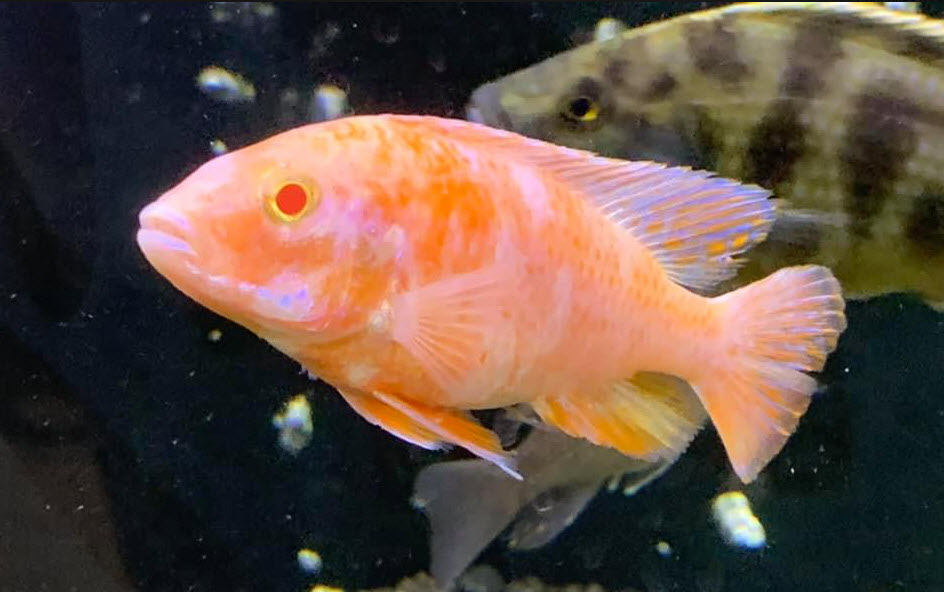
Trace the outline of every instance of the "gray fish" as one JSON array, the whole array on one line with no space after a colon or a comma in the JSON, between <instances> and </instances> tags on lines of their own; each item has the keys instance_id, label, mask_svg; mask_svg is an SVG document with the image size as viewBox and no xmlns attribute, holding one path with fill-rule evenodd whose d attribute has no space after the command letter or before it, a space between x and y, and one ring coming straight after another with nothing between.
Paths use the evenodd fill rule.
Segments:
<instances>
[{"instance_id":1,"label":"gray fish","mask_svg":"<svg viewBox=\"0 0 944 592\"><path fill-rule=\"evenodd\" d=\"M786 203L768 239L750 252L736 282L720 288L725 291L789 265L814 262L831 267L851 298L897 291L914 291L933 303L944 302L944 23L919 14L893 11L872 3L737 3L635 28L602 42L584 45L477 88L468 105L468 118L553 142L620 158L647 159L702 168L769 188Z\"/></svg>"},{"instance_id":2,"label":"gray fish","mask_svg":"<svg viewBox=\"0 0 944 592\"><path fill-rule=\"evenodd\" d=\"M612 449L595 446L585 440L571 437L547 426L537 426L516 450L517 466L525 477L524 481L515 480L489 461L467 460L436 463L425 468L418 474L414 487L413 503L429 518L431 529L431 573L439 586L447 588L459 577L489 543L513 523L508 536L508 547L519 550L534 549L549 543L574 520L605 483L622 481L625 495L631 495L663 473L675 461L665 460L653 462L627 457Z\"/></svg>"}]
</instances>

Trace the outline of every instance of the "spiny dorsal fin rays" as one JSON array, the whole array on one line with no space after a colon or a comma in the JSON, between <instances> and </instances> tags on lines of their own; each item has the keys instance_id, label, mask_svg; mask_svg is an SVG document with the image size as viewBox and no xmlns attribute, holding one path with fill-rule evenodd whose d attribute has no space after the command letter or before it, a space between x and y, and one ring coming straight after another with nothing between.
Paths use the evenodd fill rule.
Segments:
<instances>
[{"instance_id":1,"label":"spiny dorsal fin rays","mask_svg":"<svg viewBox=\"0 0 944 592\"><path fill-rule=\"evenodd\" d=\"M712 10L697 12L626 31L623 38L651 33L656 26L671 26L681 21L710 21L735 15L746 18L755 18L770 21L783 20L787 26L801 26L812 17L820 16L829 18L828 25L835 34L862 43L877 42L887 49L904 48L918 44L934 52L924 52L926 58L938 63L944 62L944 22L919 13L900 11L887 8L880 3L852 2L759 2L733 4Z\"/></svg>"},{"instance_id":2,"label":"spiny dorsal fin rays","mask_svg":"<svg viewBox=\"0 0 944 592\"><path fill-rule=\"evenodd\" d=\"M711 10L684 15L698 20L711 20L727 14L751 14L805 18L817 14L829 15L873 25L895 27L902 31L919 34L940 42L944 45L944 23L918 12L910 12L888 8L881 3L857 2L757 2L755 3L737 3Z\"/></svg>"},{"instance_id":3,"label":"spiny dorsal fin rays","mask_svg":"<svg viewBox=\"0 0 944 592\"><path fill-rule=\"evenodd\" d=\"M461 120L446 120L415 116L393 116L403 125L422 125L425 133L431 125L440 129L444 140L475 146L506 161L523 163L533 166L550 179L569 187L600 209L606 216L630 232L638 241L647 246L673 280L692 289L706 290L735 274L739 262L736 257L764 239L774 221L775 207L766 190L684 167L673 167L646 161L625 161L597 156L590 152L562 147L509 132Z\"/></svg>"}]
</instances>

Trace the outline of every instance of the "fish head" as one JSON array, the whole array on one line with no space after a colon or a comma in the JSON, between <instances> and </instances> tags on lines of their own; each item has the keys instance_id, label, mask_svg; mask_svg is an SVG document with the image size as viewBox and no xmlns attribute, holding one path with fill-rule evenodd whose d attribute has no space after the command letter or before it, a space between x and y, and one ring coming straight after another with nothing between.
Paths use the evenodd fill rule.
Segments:
<instances>
[{"instance_id":1,"label":"fish head","mask_svg":"<svg viewBox=\"0 0 944 592\"><path fill-rule=\"evenodd\" d=\"M675 78L658 64L639 59L641 52L633 38L620 37L605 41L586 44L478 87L471 95L466 107L466 119L569 147L592 151L607 156L635 160L654 160L671 164L692 164L692 135L688 120L681 119Z\"/></svg>"},{"instance_id":2,"label":"fish head","mask_svg":"<svg viewBox=\"0 0 944 592\"><path fill-rule=\"evenodd\" d=\"M254 145L213 158L140 211L137 242L148 262L177 288L202 305L246 327L291 356L306 344L343 338L365 324L366 311L375 310L381 300L393 253L385 247L388 235L370 199L365 199L351 180L363 175L354 168L368 166L333 138L326 124L316 124L285 132Z\"/></svg>"}]
</instances>

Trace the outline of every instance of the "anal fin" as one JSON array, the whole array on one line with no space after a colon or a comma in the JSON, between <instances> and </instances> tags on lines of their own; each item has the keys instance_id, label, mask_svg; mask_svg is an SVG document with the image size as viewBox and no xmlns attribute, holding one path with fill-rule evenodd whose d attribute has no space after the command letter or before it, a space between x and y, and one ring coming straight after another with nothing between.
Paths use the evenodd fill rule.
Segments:
<instances>
[{"instance_id":1,"label":"anal fin","mask_svg":"<svg viewBox=\"0 0 944 592\"><path fill-rule=\"evenodd\" d=\"M497 435L480 425L465 412L446 408L429 406L392 395L374 391L374 397L413 420L417 425L434 433L444 441L463 447L477 456L494 464L516 479L521 479L521 475L516 471L511 454L503 450Z\"/></svg>"},{"instance_id":2,"label":"anal fin","mask_svg":"<svg viewBox=\"0 0 944 592\"><path fill-rule=\"evenodd\" d=\"M549 397L533 402L532 406L544 421L571 435L584 438L595 444L611 447L629 456L651 460L673 460L683 451L701 428L707 416L692 388L681 379L657 373L639 373L632 378L616 382L603 392L579 394L575 393Z\"/></svg>"},{"instance_id":3,"label":"anal fin","mask_svg":"<svg viewBox=\"0 0 944 592\"><path fill-rule=\"evenodd\" d=\"M445 443L433 432L416 423L413 419L369 394L348 390L339 390L340 393L353 409L370 423L380 427L405 441L429 450L438 450L446 447Z\"/></svg>"},{"instance_id":4,"label":"anal fin","mask_svg":"<svg viewBox=\"0 0 944 592\"><path fill-rule=\"evenodd\" d=\"M393 395L381 392L363 393L352 391L341 391L342 395L355 410L371 423L379 426L402 439L427 449L442 449L447 444L453 444L464 448L481 458L494 464L513 477L521 479L520 474L515 470L512 455L503 450L497 436L477 423L464 412L445 408L429 406Z\"/></svg>"}]
</instances>

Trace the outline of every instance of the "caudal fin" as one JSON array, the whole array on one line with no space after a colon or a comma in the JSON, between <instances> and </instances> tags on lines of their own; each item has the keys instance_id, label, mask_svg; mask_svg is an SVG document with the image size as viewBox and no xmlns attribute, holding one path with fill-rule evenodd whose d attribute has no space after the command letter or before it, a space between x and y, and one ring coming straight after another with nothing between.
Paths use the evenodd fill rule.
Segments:
<instances>
[{"instance_id":1,"label":"caudal fin","mask_svg":"<svg viewBox=\"0 0 944 592\"><path fill-rule=\"evenodd\" d=\"M762 280L715 299L716 305L721 306L726 334L722 360L710 375L699 379L694 386L722 440L735 471L743 482L750 482L781 449L807 408L817 381L806 373L821 371L829 353L835 349L840 333L845 329L844 302L839 284L827 268L809 265L783 269Z\"/></svg>"}]
</instances>

